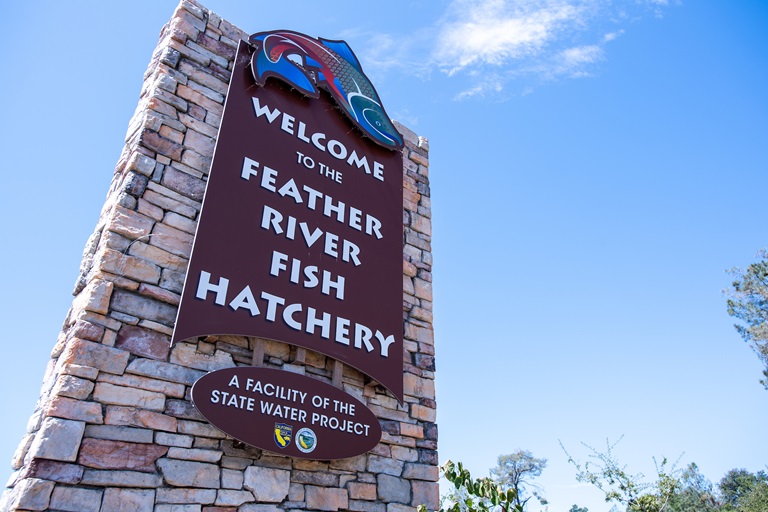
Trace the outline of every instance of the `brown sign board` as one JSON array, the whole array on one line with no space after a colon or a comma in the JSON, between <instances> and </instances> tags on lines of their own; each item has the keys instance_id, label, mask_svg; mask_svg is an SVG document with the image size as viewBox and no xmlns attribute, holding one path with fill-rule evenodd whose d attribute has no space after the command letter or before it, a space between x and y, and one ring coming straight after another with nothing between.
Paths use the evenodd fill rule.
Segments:
<instances>
[{"instance_id":1,"label":"brown sign board","mask_svg":"<svg viewBox=\"0 0 768 512\"><path fill-rule=\"evenodd\" d=\"M402 150L382 146L364 135L324 90L314 99L271 77L259 86L250 68L255 48L241 40L226 101L175 328L171 343L198 336L223 334L262 337L314 350L353 366L385 386L402 402L403 394L402 245Z\"/></svg>"},{"instance_id":2,"label":"brown sign board","mask_svg":"<svg viewBox=\"0 0 768 512\"><path fill-rule=\"evenodd\" d=\"M194 384L191 394L195 406L212 424L240 441L256 447L292 457L320 460L340 459L359 455L373 449L381 438L381 428L377 418L363 403L339 389L315 379L286 371L248 366L223 369L206 374Z\"/></svg>"}]
</instances>

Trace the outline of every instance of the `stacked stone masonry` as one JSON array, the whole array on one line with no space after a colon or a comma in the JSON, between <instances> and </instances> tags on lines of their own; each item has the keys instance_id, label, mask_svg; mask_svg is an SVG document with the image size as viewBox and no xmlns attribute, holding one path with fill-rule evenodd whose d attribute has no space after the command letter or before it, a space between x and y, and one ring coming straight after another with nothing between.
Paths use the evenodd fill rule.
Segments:
<instances>
[{"instance_id":1,"label":"stacked stone masonry","mask_svg":"<svg viewBox=\"0 0 768 512\"><path fill-rule=\"evenodd\" d=\"M398 124L405 137L403 181L404 252L403 257L404 369L405 400L402 404L355 369L344 367L343 389L365 402L380 420L384 437L371 453L334 462L292 459L238 443L205 421L190 403L190 386L208 371L251 363L256 339L231 336L204 337L170 347L170 340L238 40L247 38L247 34L195 2L182 0L163 32L144 79L141 97L96 230L87 243L71 309L52 352L39 402L12 462L14 472L3 495L0 510L208 512L266 512L290 510L389 512L413 511L418 504L438 508L438 471L432 304L431 211L426 140ZM299 351L286 344L266 341L265 366L306 374L331 383L334 362L321 354Z\"/></svg>"}]
</instances>

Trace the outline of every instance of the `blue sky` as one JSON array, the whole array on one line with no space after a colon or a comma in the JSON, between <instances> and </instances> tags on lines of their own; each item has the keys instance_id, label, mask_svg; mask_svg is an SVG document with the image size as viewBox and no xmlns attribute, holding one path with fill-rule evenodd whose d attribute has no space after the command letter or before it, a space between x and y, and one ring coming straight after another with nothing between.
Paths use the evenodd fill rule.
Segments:
<instances>
[{"instance_id":1,"label":"blue sky","mask_svg":"<svg viewBox=\"0 0 768 512\"><path fill-rule=\"evenodd\" d=\"M522 448L550 461L540 480L553 512L566 512L574 502L594 512L609 510L594 490L577 484L558 440L577 456L587 456L581 442L596 446L625 435L616 452L632 471L653 475L653 455L695 463L715 482L730 468L763 469L768 462L768 394L759 384L761 365L732 327L721 291L729 285L728 267L748 265L766 242L765 191L768 184L768 4L762 1L566 0L417 0L378 5L339 1L295 3L289 8L274 3L209 0L203 4L249 32L284 28L349 42L392 116L430 140L440 458L461 460L478 476L486 474L498 455ZM69 306L83 246L95 226L156 39L176 2L140 0L129 4L94 1L11 3L0 21L4 123L0 124L4 197L0 204L5 249L0 254L4 290L0 312L6 347L1 384L0 460L8 462L32 412L48 357Z\"/></svg>"}]
</instances>

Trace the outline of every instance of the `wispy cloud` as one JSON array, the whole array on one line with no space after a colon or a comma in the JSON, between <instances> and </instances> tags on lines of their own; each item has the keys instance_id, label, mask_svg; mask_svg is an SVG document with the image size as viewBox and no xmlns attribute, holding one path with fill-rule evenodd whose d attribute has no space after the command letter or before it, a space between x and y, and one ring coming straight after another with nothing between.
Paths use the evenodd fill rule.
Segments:
<instances>
[{"instance_id":1,"label":"wispy cloud","mask_svg":"<svg viewBox=\"0 0 768 512\"><path fill-rule=\"evenodd\" d=\"M584 22L584 7L573 2L561 1L539 1L507 2L503 0L456 0L450 6L447 14L440 24L440 32L434 54L437 65L451 76L465 69L480 66L502 67L513 61L541 54L550 42L568 29Z\"/></svg>"},{"instance_id":2,"label":"wispy cloud","mask_svg":"<svg viewBox=\"0 0 768 512\"><path fill-rule=\"evenodd\" d=\"M364 58L366 69L376 74L398 69L423 78L435 79L435 72L455 83L453 96L456 101L485 96L497 99L508 96L529 94L543 83L557 80L589 77L597 74L603 62L609 59L608 45L623 35L630 25L647 16L661 16L672 5L679 4L681 0L451 0L436 20L405 36L349 33L367 41Z\"/></svg>"}]
</instances>

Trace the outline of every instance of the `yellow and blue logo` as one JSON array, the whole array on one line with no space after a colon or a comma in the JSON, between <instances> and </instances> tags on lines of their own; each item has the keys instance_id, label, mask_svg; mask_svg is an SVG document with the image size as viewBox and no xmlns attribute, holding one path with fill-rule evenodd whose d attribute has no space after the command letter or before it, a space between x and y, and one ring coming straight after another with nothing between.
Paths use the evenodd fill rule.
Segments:
<instances>
[{"instance_id":1,"label":"yellow and blue logo","mask_svg":"<svg viewBox=\"0 0 768 512\"><path fill-rule=\"evenodd\" d=\"M280 423L275 423L274 434L274 440L278 447L282 448L286 448L291 442L293 426L291 425Z\"/></svg>"}]
</instances>

